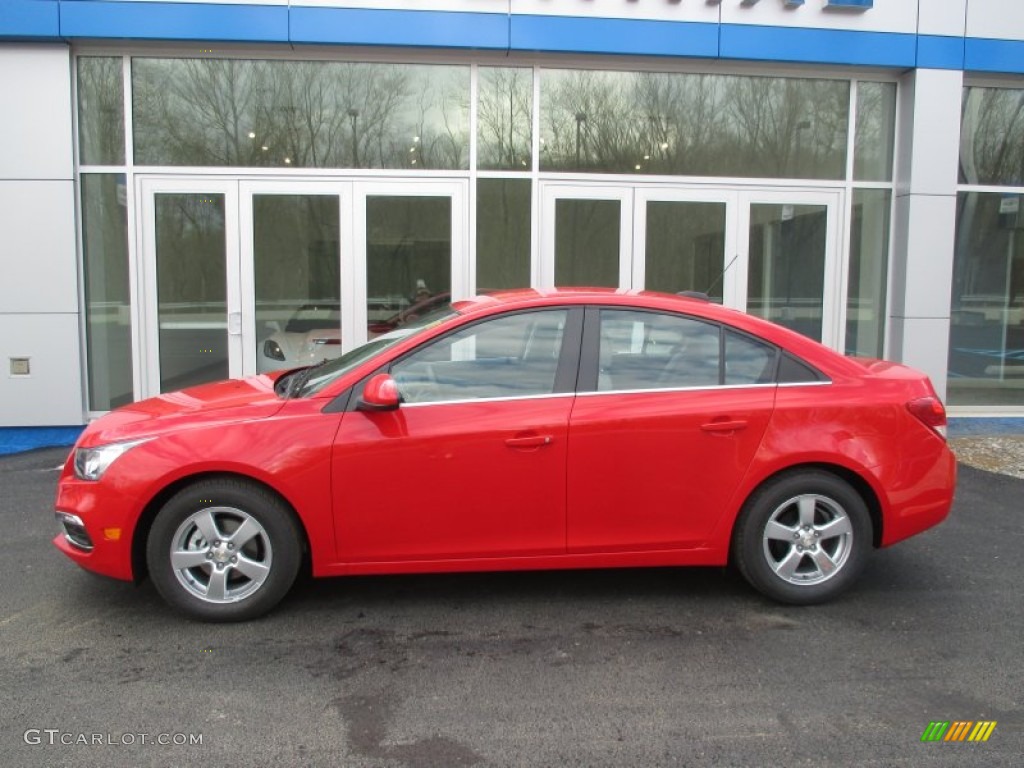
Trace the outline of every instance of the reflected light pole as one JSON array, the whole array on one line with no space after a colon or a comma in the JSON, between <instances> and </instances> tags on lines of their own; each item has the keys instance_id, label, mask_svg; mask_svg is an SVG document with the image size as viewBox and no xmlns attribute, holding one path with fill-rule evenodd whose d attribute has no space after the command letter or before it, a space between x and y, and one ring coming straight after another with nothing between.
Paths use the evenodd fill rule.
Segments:
<instances>
[{"instance_id":1,"label":"reflected light pole","mask_svg":"<svg viewBox=\"0 0 1024 768\"><path fill-rule=\"evenodd\" d=\"M580 168L581 138L582 124L586 122L587 117L585 112L580 111L575 114L576 125L575 148L575 162L576 168Z\"/></svg>"},{"instance_id":2,"label":"reflected light pole","mask_svg":"<svg viewBox=\"0 0 1024 768\"><path fill-rule=\"evenodd\" d=\"M352 138L353 167L359 168L358 151L357 122L359 114L359 109L351 108L346 112L351 119Z\"/></svg>"}]
</instances>

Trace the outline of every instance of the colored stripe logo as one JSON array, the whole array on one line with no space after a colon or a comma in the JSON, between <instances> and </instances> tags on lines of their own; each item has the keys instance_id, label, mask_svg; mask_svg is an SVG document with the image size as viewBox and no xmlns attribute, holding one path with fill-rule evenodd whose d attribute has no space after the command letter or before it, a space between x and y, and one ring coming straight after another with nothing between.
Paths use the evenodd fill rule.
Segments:
<instances>
[{"instance_id":1,"label":"colored stripe logo","mask_svg":"<svg viewBox=\"0 0 1024 768\"><path fill-rule=\"evenodd\" d=\"M988 740L997 725L997 721L931 721L919 739L923 742L936 742L940 741L951 742L984 742Z\"/></svg>"}]
</instances>

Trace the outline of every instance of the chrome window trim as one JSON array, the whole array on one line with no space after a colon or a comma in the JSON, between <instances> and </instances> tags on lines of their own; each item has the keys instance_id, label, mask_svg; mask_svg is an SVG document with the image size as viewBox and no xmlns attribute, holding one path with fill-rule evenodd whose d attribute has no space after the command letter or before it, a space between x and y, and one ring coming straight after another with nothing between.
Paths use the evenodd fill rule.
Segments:
<instances>
[{"instance_id":1,"label":"chrome window trim","mask_svg":"<svg viewBox=\"0 0 1024 768\"><path fill-rule=\"evenodd\" d=\"M419 408L427 406L504 402L525 401L543 399L566 398L574 398L579 393L573 392L559 393L485 398L471 398L412 403L401 403L400 409Z\"/></svg>"}]
</instances>

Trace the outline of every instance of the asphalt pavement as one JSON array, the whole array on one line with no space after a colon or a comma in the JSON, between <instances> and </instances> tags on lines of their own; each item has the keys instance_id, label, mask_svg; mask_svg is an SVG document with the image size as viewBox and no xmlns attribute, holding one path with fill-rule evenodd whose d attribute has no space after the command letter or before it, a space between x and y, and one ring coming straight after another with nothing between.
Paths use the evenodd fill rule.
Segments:
<instances>
[{"instance_id":1,"label":"asphalt pavement","mask_svg":"<svg viewBox=\"0 0 1024 768\"><path fill-rule=\"evenodd\" d=\"M1024 750L1024 605L1020 587L1024 545L1024 481L963 467L954 514L940 528L875 554L857 588L834 604L794 609L767 602L727 569L671 569L350 578L301 583L274 613L254 623L211 626L188 621L166 610L149 583L138 587L86 574L52 548L54 484L66 449L47 449L0 459L0 520L7 533L0 542L0 765L8 766L706 766L1020 766ZM987 742L921 741L932 721L997 722Z\"/></svg>"}]
</instances>

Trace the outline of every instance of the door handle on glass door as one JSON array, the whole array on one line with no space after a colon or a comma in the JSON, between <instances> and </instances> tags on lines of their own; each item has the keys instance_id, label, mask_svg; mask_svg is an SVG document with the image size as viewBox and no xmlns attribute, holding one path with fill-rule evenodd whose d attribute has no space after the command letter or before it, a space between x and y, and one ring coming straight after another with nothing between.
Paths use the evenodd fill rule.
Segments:
<instances>
[{"instance_id":1,"label":"door handle on glass door","mask_svg":"<svg viewBox=\"0 0 1024 768\"><path fill-rule=\"evenodd\" d=\"M747 425L746 420L715 420L701 425L701 429L707 432L720 433L732 432L744 429Z\"/></svg>"},{"instance_id":2,"label":"door handle on glass door","mask_svg":"<svg viewBox=\"0 0 1024 768\"><path fill-rule=\"evenodd\" d=\"M554 441L552 435L531 435L519 437L510 438L505 441L508 446L514 448L534 448L543 447L549 445Z\"/></svg>"}]
</instances>

